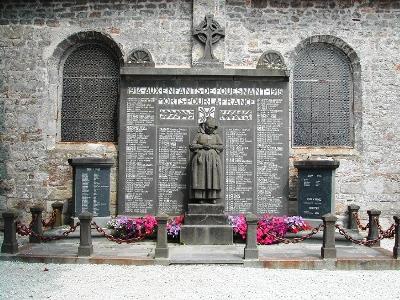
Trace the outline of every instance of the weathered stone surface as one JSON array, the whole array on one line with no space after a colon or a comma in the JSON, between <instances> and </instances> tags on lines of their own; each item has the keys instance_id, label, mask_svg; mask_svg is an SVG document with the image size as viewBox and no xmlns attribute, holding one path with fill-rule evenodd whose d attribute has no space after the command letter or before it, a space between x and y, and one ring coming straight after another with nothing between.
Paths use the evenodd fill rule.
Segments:
<instances>
[{"instance_id":1,"label":"weathered stone surface","mask_svg":"<svg viewBox=\"0 0 400 300\"><path fill-rule=\"evenodd\" d=\"M233 238L232 227L229 225L186 225L181 227L181 237L180 242L184 244L193 245L228 245L233 243Z\"/></svg>"},{"instance_id":2,"label":"weathered stone surface","mask_svg":"<svg viewBox=\"0 0 400 300\"><path fill-rule=\"evenodd\" d=\"M67 144L59 143L59 114L61 85L57 81L60 58L63 53L57 46L74 33L92 30L106 34L118 44L125 56L133 49L143 47L150 51L157 66L166 67L171 66L188 67L203 55L200 43L192 44L191 27L198 24L205 15L211 13L226 30L226 37L216 45L215 54L227 67L254 68L261 54L268 50L275 50L282 54L289 70L294 66L296 46L309 37L323 35L326 42L332 42L334 37L339 37L353 49L344 49L348 56L360 62L360 67L354 66L354 74L361 75L361 82L354 92L360 94L359 101L354 102L355 148L291 148L291 161L314 156L333 156L341 162L336 174L336 212L344 214L349 203L361 205L360 215L366 215L366 209L374 207L382 211L381 218L400 213L399 198L400 166L398 157L400 149L399 120L400 69L398 59L400 40L399 23L400 9L396 1L370 1L363 4L339 1L217 1L118 1L79 1L75 2L41 1L34 5L10 0L4 7L0 20L0 93L0 211L7 207L20 209L26 216L32 203L62 201L71 197L72 172L67 163L69 157L84 156L110 157L117 161L117 150L115 144ZM116 168L112 168L112 183L111 215L116 213ZM296 172L291 165L290 176L290 196L295 197Z\"/></svg>"}]
</instances>

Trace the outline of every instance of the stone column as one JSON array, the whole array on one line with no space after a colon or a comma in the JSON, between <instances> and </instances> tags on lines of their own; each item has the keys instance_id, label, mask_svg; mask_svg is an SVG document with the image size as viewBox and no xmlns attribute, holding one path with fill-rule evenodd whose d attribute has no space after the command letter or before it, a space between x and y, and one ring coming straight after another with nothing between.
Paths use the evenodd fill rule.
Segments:
<instances>
[{"instance_id":1,"label":"stone column","mask_svg":"<svg viewBox=\"0 0 400 300\"><path fill-rule=\"evenodd\" d=\"M332 214L325 214L322 218L324 226L323 237L323 245L321 249L321 256L323 259L330 258L336 258L335 237L335 224L337 220L336 216Z\"/></svg>"},{"instance_id":2,"label":"stone column","mask_svg":"<svg viewBox=\"0 0 400 300\"><path fill-rule=\"evenodd\" d=\"M353 215L353 213L358 213L360 208L360 206L352 204L348 206L348 227L346 228L356 231L360 231L358 230L358 226L356 220L356 219Z\"/></svg>"},{"instance_id":3,"label":"stone column","mask_svg":"<svg viewBox=\"0 0 400 300\"><path fill-rule=\"evenodd\" d=\"M393 218L395 222L395 241L393 249L393 258L398 259L400 259L400 216L396 215L398 216L394 216Z\"/></svg>"},{"instance_id":4,"label":"stone column","mask_svg":"<svg viewBox=\"0 0 400 300\"><path fill-rule=\"evenodd\" d=\"M377 223L378 220L379 222L379 217L381 213L381 211L373 209L372 210L368 210L367 213L369 217L369 228L368 233L367 240L373 240L379 237L379 229ZM380 241L371 246L374 247L380 247Z\"/></svg>"},{"instance_id":5,"label":"stone column","mask_svg":"<svg viewBox=\"0 0 400 300\"><path fill-rule=\"evenodd\" d=\"M196 27L204 20L205 16L210 14L214 15L214 18L219 24L222 28L226 28L226 9L225 0L193 0L193 21L192 28ZM203 55L204 45L192 36L193 41L192 54L192 66L196 66ZM213 51L215 58L224 64L225 56L225 38L223 38L213 45Z\"/></svg>"},{"instance_id":6,"label":"stone column","mask_svg":"<svg viewBox=\"0 0 400 300\"><path fill-rule=\"evenodd\" d=\"M167 231L166 227L168 219L168 216L165 214L160 214L160 215L156 217L157 223L158 224L157 231L157 239L155 251L155 258L168 258L169 254L169 251L167 241Z\"/></svg>"},{"instance_id":7,"label":"stone column","mask_svg":"<svg viewBox=\"0 0 400 300\"><path fill-rule=\"evenodd\" d=\"M257 245L257 229L258 217L253 214L248 214L247 216L246 214L247 228L247 232L246 245L244 249L244 259L258 259L259 257L259 253Z\"/></svg>"},{"instance_id":8,"label":"stone column","mask_svg":"<svg viewBox=\"0 0 400 300\"><path fill-rule=\"evenodd\" d=\"M43 235L42 217L42 213L44 209L42 206L34 206L30 208L30 211L32 215L32 231L40 235ZM41 243L41 239L35 236L31 235L29 237L29 242L32 243Z\"/></svg>"},{"instance_id":9,"label":"stone column","mask_svg":"<svg viewBox=\"0 0 400 300\"><path fill-rule=\"evenodd\" d=\"M80 227L80 244L78 248L78 256L91 256L93 252L92 238L91 233L91 228L92 214L88 212L83 212L79 215Z\"/></svg>"},{"instance_id":10,"label":"stone column","mask_svg":"<svg viewBox=\"0 0 400 300\"><path fill-rule=\"evenodd\" d=\"M8 211L3 212L2 217L3 215L4 227L4 236L3 243L1 248L1 252L3 253L7 253L14 254L18 252L18 246L16 234L16 219L18 215L15 211L8 210Z\"/></svg>"},{"instance_id":11,"label":"stone column","mask_svg":"<svg viewBox=\"0 0 400 300\"><path fill-rule=\"evenodd\" d=\"M54 222L54 227L58 227L62 225L62 215L63 203L58 201L51 205L53 210L54 211L56 212L55 223Z\"/></svg>"}]
</instances>

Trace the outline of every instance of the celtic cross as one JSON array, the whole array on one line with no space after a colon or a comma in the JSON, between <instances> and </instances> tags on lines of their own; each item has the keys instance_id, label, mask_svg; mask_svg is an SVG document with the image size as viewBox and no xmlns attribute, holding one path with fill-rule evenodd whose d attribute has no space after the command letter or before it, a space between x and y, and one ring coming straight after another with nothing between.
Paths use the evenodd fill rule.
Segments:
<instances>
[{"instance_id":1,"label":"celtic cross","mask_svg":"<svg viewBox=\"0 0 400 300\"><path fill-rule=\"evenodd\" d=\"M204 53L202 60L216 60L213 54L212 45L219 41L223 37L225 36L225 32L223 28L215 21L213 15L206 15L204 20L196 27L193 30L193 35L203 43L205 44L205 48Z\"/></svg>"}]
</instances>

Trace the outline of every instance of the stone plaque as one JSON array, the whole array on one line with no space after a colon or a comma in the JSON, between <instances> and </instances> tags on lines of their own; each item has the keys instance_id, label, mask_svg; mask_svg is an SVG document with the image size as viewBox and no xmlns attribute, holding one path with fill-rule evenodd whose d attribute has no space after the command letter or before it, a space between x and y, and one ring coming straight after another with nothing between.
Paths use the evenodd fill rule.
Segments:
<instances>
[{"instance_id":1,"label":"stone plaque","mask_svg":"<svg viewBox=\"0 0 400 300\"><path fill-rule=\"evenodd\" d=\"M225 76L209 79L191 74L193 76L159 76L150 78L145 76L122 76L120 116L120 165L119 214L128 214L132 215L164 212L170 214L179 214L183 212L189 196L190 157L191 153L188 146L196 135L199 123L203 122L210 116L216 119L219 125L218 133L222 139L225 148L221 155L223 163L224 179L222 194L227 212L232 213L243 213L250 212L280 214L287 214L288 174L288 95L286 79L272 80L266 76L256 79L243 77Z\"/></svg>"},{"instance_id":2,"label":"stone plaque","mask_svg":"<svg viewBox=\"0 0 400 300\"><path fill-rule=\"evenodd\" d=\"M320 219L324 214L331 213L335 213L334 196L334 171L339 165L339 161L323 160L309 160L305 161L301 161L295 162L294 166L299 169L298 184L298 214L303 217L313 219Z\"/></svg>"},{"instance_id":3,"label":"stone plaque","mask_svg":"<svg viewBox=\"0 0 400 300\"><path fill-rule=\"evenodd\" d=\"M110 169L113 164L112 159L92 158L76 158L69 160L70 165L74 167L73 194L74 214L76 218L81 212L91 212L94 217L105 217L110 216L109 204L110 202Z\"/></svg>"}]
</instances>

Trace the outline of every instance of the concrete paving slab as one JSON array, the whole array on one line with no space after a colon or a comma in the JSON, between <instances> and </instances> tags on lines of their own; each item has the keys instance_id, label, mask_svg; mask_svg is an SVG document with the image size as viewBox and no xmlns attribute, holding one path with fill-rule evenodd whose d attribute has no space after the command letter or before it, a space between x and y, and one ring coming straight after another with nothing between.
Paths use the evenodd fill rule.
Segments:
<instances>
[{"instance_id":1,"label":"concrete paving slab","mask_svg":"<svg viewBox=\"0 0 400 300\"><path fill-rule=\"evenodd\" d=\"M278 269L340 269L344 270L363 269L400 269L400 260L393 259L391 251L377 247L367 247L353 244L337 246L337 259L326 260L321 258L321 244L309 243L266 245L258 246L259 252L259 260L247 261L243 259L244 243L238 243L231 245L181 245L177 243L169 243L169 258L161 261L153 259L156 245L154 240L146 240L131 244L119 244L109 241L102 237L93 237L94 254L89 257L78 257L79 238L73 238L37 244L29 244L27 237L18 239L19 249L18 254L0 254L0 260L15 260L31 262L52 263L108 264L141 265L147 265L160 264L164 265L175 264L229 264L250 267L260 267ZM0 245L4 236L0 233Z\"/></svg>"}]
</instances>

